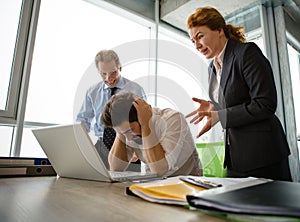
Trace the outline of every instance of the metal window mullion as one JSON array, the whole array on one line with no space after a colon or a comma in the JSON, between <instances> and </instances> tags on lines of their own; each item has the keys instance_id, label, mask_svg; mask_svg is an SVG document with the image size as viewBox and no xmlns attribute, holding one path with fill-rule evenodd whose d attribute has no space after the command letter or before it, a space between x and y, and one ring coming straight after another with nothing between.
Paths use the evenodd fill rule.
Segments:
<instances>
[{"instance_id":1,"label":"metal window mullion","mask_svg":"<svg viewBox=\"0 0 300 222\"><path fill-rule=\"evenodd\" d=\"M280 74L280 64L279 66L277 43L275 25L274 21L275 21L272 7L268 7L262 6L261 9L261 20L263 36L265 46L266 54L266 55L269 59L272 65L273 72L276 86L277 90L277 108L276 113L280 120L284 128L285 130L286 128L286 123L284 113L284 108L282 90L282 84Z\"/></svg>"},{"instance_id":2,"label":"metal window mullion","mask_svg":"<svg viewBox=\"0 0 300 222\"><path fill-rule=\"evenodd\" d=\"M293 94L291 86L291 77L289 63L287 44L286 31L284 15L282 6L278 6L274 8L274 15L276 35L278 51L280 51L279 58L279 62L280 74L282 85L282 92L283 96L284 106L285 125L286 135L289 145L291 153L289 158L292 176L294 181L300 181L299 153L297 143L297 139L294 108L293 98Z\"/></svg>"},{"instance_id":3,"label":"metal window mullion","mask_svg":"<svg viewBox=\"0 0 300 222\"><path fill-rule=\"evenodd\" d=\"M15 131L14 143L13 156L20 156L22 137L23 133L24 121L26 105L28 90L32 59L35 39L38 19L40 4L40 0L28 0L24 1L28 4L31 3L31 9L28 14L29 14L29 23L28 30L26 33L27 38L24 42L26 46L24 49L25 51L24 62L23 60L22 78L18 105L17 116L17 121Z\"/></svg>"},{"instance_id":4,"label":"metal window mullion","mask_svg":"<svg viewBox=\"0 0 300 222\"><path fill-rule=\"evenodd\" d=\"M154 106L157 106L158 88L158 42L159 24L159 17L160 17L159 13L159 9L160 5L159 0L156 0L155 3L155 81L154 85L155 89L154 94L155 92L154 99L155 97Z\"/></svg>"}]
</instances>

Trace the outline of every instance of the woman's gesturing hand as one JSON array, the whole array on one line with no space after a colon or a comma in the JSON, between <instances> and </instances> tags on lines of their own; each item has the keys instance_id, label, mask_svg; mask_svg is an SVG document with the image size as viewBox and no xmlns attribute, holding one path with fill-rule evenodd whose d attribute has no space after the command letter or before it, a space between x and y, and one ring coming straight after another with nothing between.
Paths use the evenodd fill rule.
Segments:
<instances>
[{"instance_id":1,"label":"woman's gesturing hand","mask_svg":"<svg viewBox=\"0 0 300 222\"><path fill-rule=\"evenodd\" d=\"M196 98L192 98L192 100L199 103L200 104L199 108L194 111L190 113L185 116L186 118L190 117L194 117L190 120L190 124L191 123L197 124L202 121L204 117L207 117L207 121L206 123L198 134L197 137L197 138L204 134L206 132L210 130L212 126L214 126L219 120L219 116L217 111L214 111L214 107L213 104L205 100L200 99Z\"/></svg>"}]
</instances>

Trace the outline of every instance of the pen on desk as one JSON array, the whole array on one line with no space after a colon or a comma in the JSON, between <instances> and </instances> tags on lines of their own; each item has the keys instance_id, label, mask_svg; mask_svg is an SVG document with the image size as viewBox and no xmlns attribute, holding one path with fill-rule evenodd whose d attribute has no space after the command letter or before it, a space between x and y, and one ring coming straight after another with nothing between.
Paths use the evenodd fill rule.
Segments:
<instances>
[{"instance_id":1,"label":"pen on desk","mask_svg":"<svg viewBox=\"0 0 300 222\"><path fill-rule=\"evenodd\" d=\"M214 188L221 187L222 185L223 184L219 184L211 181L205 180L199 178L187 177L180 177L181 180L194 185L209 189Z\"/></svg>"}]
</instances>

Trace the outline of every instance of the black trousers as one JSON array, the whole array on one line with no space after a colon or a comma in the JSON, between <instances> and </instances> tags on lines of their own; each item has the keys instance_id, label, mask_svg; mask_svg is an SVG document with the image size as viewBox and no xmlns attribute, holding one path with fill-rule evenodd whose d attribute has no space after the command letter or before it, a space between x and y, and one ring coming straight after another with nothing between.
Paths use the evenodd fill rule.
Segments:
<instances>
[{"instance_id":1,"label":"black trousers","mask_svg":"<svg viewBox=\"0 0 300 222\"><path fill-rule=\"evenodd\" d=\"M284 159L280 162L267 166L260 168L255 169L247 172L239 172L235 170L231 169L231 167L227 165L227 177L249 177L249 176L261 178L265 178L274 180L291 181L292 181L289 164L288 158Z\"/></svg>"}]
</instances>

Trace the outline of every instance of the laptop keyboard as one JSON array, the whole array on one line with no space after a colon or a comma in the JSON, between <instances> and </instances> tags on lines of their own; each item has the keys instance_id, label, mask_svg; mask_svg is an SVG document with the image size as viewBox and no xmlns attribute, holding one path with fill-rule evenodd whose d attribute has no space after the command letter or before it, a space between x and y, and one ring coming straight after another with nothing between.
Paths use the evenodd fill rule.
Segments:
<instances>
[{"instance_id":1,"label":"laptop keyboard","mask_svg":"<svg viewBox=\"0 0 300 222\"><path fill-rule=\"evenodd\" d=\"M110 174L113 179L122 182L136 180L140 179L144 179L155 178L160 179L156 174L146 173L137 172L131 171L110 171Z\"/></svg>"}]
</instances>

